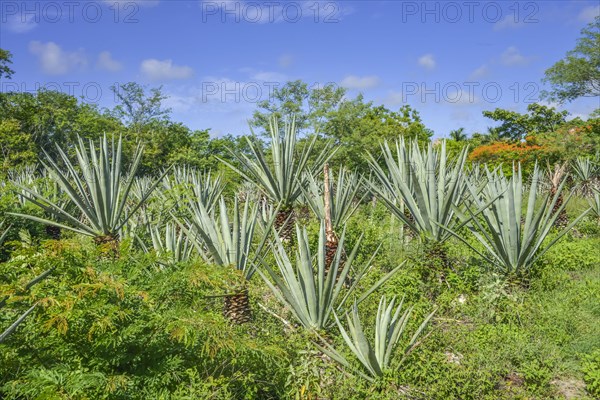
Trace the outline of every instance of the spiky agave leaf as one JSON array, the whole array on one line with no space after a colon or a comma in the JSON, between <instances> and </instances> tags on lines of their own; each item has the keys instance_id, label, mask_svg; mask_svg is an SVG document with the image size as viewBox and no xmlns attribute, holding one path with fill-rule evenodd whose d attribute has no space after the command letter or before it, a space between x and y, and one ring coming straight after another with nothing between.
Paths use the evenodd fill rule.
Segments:
<instances>
[{"instance_id":1,"label":"spiky agave leaf","mask_svg":"<svg viewBox=\"0 0 600 400\"><path fill-rule=\"evenodd\" d=\"M17 184L22 191L21 195L54 217L56 220L45 219L25 214L12 214L43 223L74 231L81 234L94 237L116 237L119 231L133 214L147 199L160 181L160 179L150 186L145 194L126 212L126 205L129 200L136 172L142 157L143 147L139 145L134 155L133 161L126 176L123 176L122 155L122 139L119 138L116 149L114 139L110 146L105 134L100 142L98 153L94 150L94 143L89 140L89 153L82 138L78 136L78 146L75 148L77 163L73 163L61 148L56 146L62 162L66 167L66 171L62 170L54 159L45 152L45 160L42 164L83 216L83 219L33 190Z\"/></svg>"},{"instance_id":2,"label":"spiky agave leaf","mask_svg":"<svg viewBox=\"0 0 600 400\"><path fill-rule=\"evenodd\" d=\"M387 369L389 369L393 354L399 341L407 334L406 329L413 309L412 305L403 310L403 299L394 310L395 297L388 305L385 297L381 297L375 322L374 341L370 343L362 326L358 312L358 307L356 303L352 307L351 312L346 314L348 330L345 329L337 315L334 314L338 328L346 344L367 372L356 371L361 375L369 380L373 380L382 377ZM403 350L401 364L409 353L417 346L417 341L434 314L435 311L426 316ZM351 363L339 352L324 340L322 345L316 344L319 348L333 359L348 368L352 368Z\"/></svg>"},{"instance_id":3,"label":"spiky agave leaf","mask_svg":"<svg viewBox=\"0 0 600 400\"><path fill-rule=\"evenodd\" d=\"M591 212L596 216L596 218L600 219L600 189L594 189L593 191L593 195L588 201L590 205Z\"/></svg>"},{"instance_id":4,"label":"spiky agave leaf","mask_svg":"<svg viewBox=\"0 0 600 400\"><path fill-rule=\"evenodd\" d=\"M480 243L486 248L487 254L480 254L487 259L505 275L521 275L529 270L532 264L589 212L589 208L557 234L553 240L545 246L542 246L556 220L564 209L570 198L566 198L559 207L555 208L564 186L564 179L560 184L553 195L547 194L541 200L537 189L541 176L536 164L533 173L524 217L522 207L524 194L521 167L508 179L500 172L488 172L488 183L480 194L469 184L469 189L472 194L473 204L478 208L475 212L468 210L471 215L467 226ZM477 251L472 245L453 231L453 235ZM539 204L536 211L536 202Z\"/></svg>"},{"instance_id":5,"label":"spiky agave leaf","mask_svg":"<svg viewBox=\"0 0 600 400\"><path fill-rule=\"evenodd\" d=\"M202 203L191 201L188 204L191 216L179 222L180 226L185 230L195 246L206 259L219 265L226 266L232 266L241 271L246 279L250 279L256 271L255 256L252 255L253 241L255 239L256 229L261 223L258 213L258 204L251 205L246 201L242 210L236 198L231 211L233 219L230 218L225 199L221 197L219 203L219 212L217 217L215 210L210 211ZM263 228L263 232L260 238L260 243L255 253L259 253L267 241L268 229Z\"/></svg>"},{"instance_id":6,"label":"spiky agave leaf","mask_svg":"<svg viewBox=\"0 0 600 400\"><path fill-rule=\"evenodd\" d=\"M279 272L277 272L264 262L263 264L266 274L259 269L259 273L280 302L286 305L299 322L308 330L319 330L330 326L332 311L340 311L351 297L356 297L357 284L368 271L372 258L363 268L359 269L353 283L349 288L345 289L344 285L352 268L362 237L357 242L354 248L348 256L343 267L339 268L344 248L345 229L341 234L337 251L330 269L326 267L326 237L324 223L321 223L319 238L318 251L315 258L311 252L306 228L302 229L296 225L296 232L298 239L298 246L295 256L295 268L284 246L278 239L272 246ZM400 265L382 278L356 300L358 304L365 299L400 269ZM316 273L313 266L316 260Z\"/></svg>"},{"instance_id":7,"label":"spiky agave leaf","mask_svg":"<svg viewBox=\"0 0 600 400\"><path fill-rule=\"evenodd\" d=\"M571 164L571 170L575 183L577 189L580 194L585 197L589 197L593 195L595 187L596 189L600 181L600 165L590 157L583 157L579 156Z\"/></svg>"},{"instance_id":8,"label":"spiky agave leaf","mask_svg":"<svg viewBox=\"0 0 600 400\"><path fill-rule=\"evenodd\" d=\"M183 230L175 223L168 222L161 230L158 224L153 224L148 227L153 249L159 257L160 263L168 265L179 262L189 260L192 254L193 246L190 240ZM141 242L145 251L150 250Z\"/></svg>"},{"instance_id":9,"label":"spiky agave leaf","mask_svg":"<svg viewBox=\"0 0 600 400\"><path fill-rule=\"evenodd\" d=\"M337 230L347 222L349 218L353 215L366 195L364 193L359 199L358 195L362 185L362 178L358 174L349 172L345 169L341 168L335 181L330 175L329 182L329 202L331 206L331 219L334 230ZM307 178L307 185L303 190L304 194L304 198L312 211L320 220L325 220L324 183L309 175Z\"/></svg>"},{"instance_id":10,"label":"spiky agave leaf","mask_svg":"<svg viewBox=\"0 0 600 400\"><path fill-rule=\"evenodd\" d=\"M443 242L451 236L447 231L460 224L455 211L462 201L466 188L466 181L463 169L467 154L467 147L463 148L452 164L446 153L445 141L441 145L439 151L434 149L431 142L425 150L419 150L417 140L408 145L401 138L396 144L396 159L386 141L382 144L383 159L388 171L381 167L372 154L369 161L378 182L370 182L371 189L381 198L388 209L417 235L424 234L427 239L437 242ZM405 206L411 217L406 215L401 205Z\"/></svg>"},{"instance_id":11,"label":"spiky agave leaf","mask_svg":"<svg viewBox=\"0 0 600 400\"><path fill-rule=\"evenodd\" d=\"M27 317L29 314L33 312L37 305L37 303L32 306L26 311L12 324L3 332L0 335L0 343L1 343L8 338Z\"/></svg>"},{"instance_id":12,"label":"spiky agave leaf","mask_svg":"<svg viewBox=\"0 0 600 400\"><path fill-rule=\"evenodd\" d=\"M273 203L281 205L282 210L291 209L295 202L302 195L302 188L306 183L306 173L313 176L321 169L323 165L333 154L330 143L315 157L313 163L309 162L315 147L317 135L298 152L297 145L297 135L294 118L285 123L282 137L280 133L279 123L276 118L271 118L269 126L269 133L271 138L270 147L270 157L266 156L261 147L246 137L251 156L231 151L233 155L242 167L238 168L225 160L221 160L247 181L256 184Z\"/></svg>"}]
</instances>

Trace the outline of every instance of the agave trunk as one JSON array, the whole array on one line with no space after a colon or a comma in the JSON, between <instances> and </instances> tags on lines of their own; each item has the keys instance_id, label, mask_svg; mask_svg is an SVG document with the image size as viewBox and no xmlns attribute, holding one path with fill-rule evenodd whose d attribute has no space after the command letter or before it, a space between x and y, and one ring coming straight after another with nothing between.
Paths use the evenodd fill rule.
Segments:
<instances>
[{"instance_id":1,"label":"agave trunk","mask_svg":"<svg viewBox=\"0 0 600 400\"><path fill-rule=\"evenodd\" d=\"M553 225L558 228L563 228L567 226L569 222L567 213L565 208L561 208L563 204L563 196L561 192L557 198L556 202L552 210L552 213L560 212ZM550 192L552 197L556 196L557 192L557 187L553 186Z\"/></svg>"},{"instance_id":2,"label":"agave trunk","mask_svg":"<svg viewBox=\"0 0 600 400\"><path fill-rule=\"evenodd\" d=\"M114 258L118 257L119 249L119 244L120 242L118 233L113 235L109 235L99 236L94 237L94 243L102 249L103 253L110 255Z\"/></svg>"},{"instance_id":3,"label":"agave trunk","mask_svg":"<svg viewBox=\"0 0 600 400\"><path fill-rule=\"evenodd\" d=\"M47 225L45 229L46 230L46 234L51 238L55 240L60 240L62 235L62 231L60 227L55 226L51 225Z\"/></svg>"},{"instance_id":4,"label":"agave trunk","mask_svg":"<svg viewBox=\"0 0 600 400\"><path fill-rule=\"evenodd\" d=\"M556 164L552 172L548 166L549 171L551 187L550 194L551 192L551 198L554 198L558 194L556 201L552 210L552 213L559 213L559 214L554 223L554 226L558 228L563 228L568 225L568 217L565 208L562 207L563 203L563 197L562 193L558 190L565 176L567 164L565 163L561 165Z\"/></svg>"},{"instance_id":5,"label":"agave trunk","mask_svg":"<svg viewBox=\"0 0 600 400\"><path fill-rule=\"evenodd\" d=\"M276 218L274 224L275 228L279 234L280 239L285 243L289 243L293 240L294 236L294 229L296 217L294 211L291 207L286 209L280 210L277 213Z\"/></svg>"},{"instance_id":6,"label":"agave trunk","mask_svg":"<svg viewBox=\"0 0 600 400\"><path fill-rule=\"evenodd\" d=\"M252 320L252 312L247 289L245 288L234 294L226 296L224 302L224 316L237 325L249 322Z\"/></svg>"}]
</instances>

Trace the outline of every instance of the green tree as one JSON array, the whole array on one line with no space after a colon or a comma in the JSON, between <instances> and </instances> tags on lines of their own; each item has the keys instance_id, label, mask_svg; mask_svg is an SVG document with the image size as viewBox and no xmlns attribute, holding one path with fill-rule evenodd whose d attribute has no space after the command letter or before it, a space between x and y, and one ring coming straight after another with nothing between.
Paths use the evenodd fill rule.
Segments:
<instances>
[{"instance_id":1,"label":"green tree","mask_svg":"<svg viewBox=\"0 0 600 400\"><path fill-rule=\"evenodd\" d=\"M458 142L467 140L467 136L464 132L465 130L464 126L459 128L454 130L451 130L449 135L451 139L452 139Z\"/></svg>"},{"instance_id":2,"label":"green tree","mask_svg":"<svg viewBox=\"0 0 600 400\"><path fill-rule=\"evenodd\" d=\"M163 107L163 101L168 98L162 91L162 87L152 88L147 92L146 87L134 82L130 82L119 86L113 85L111 89L119 103L112 111L112 114L123 121L127 126L134 130L139 131L141 127L154 121L164 121L168 120L172 109Z\"/></svg>"},{"instance_id":3,"label":"green tree","mask_svg":"<svg viewBox=\"0 0 600 400\"><path fill-rule=\"evenodd\" d=\"M0 166L4 169L37 162L37 154L35 144L32 140L30 135L22 131L19 121L13 118L0 120Z\"/></svg>"},{"instance_id":4,"label":"green tree","mask_svg":"<svg viewBox=\"0 0 600 400\"><path fill-rule=\"evenodd\" d=\"M581 31L582 36L577 41L576 47L572 50L568 52L565 58L557 62L545 72L544 82L549 83L552 87L550 91L546 91L541 94L545 97L551 100L562 102L571 101L580 97L595 97L600 96L600 15L595 20Z\"/></svg>"},{"instance_id":5,"label":"green tree","mask_svg":"<svg viewBox=\"0 0 600 400\"><path fill-rule=\"evenodd\" d=\"M422 121L418 112L406 104L397 111L392 111L382 105L376 106L371 102L365 102L363 96L359 95L355 99L342 102L338 109L330 114L323 131L326 138L333 138L340 147L332 162L364 173L369 171L368 163L365 157L367 152L378 153L380 143L384 140L392 141L401 136L409 138L415 138L421 143L427 142L432 135L432 131L426 128Z\"/></svg>"},{"instance_id":6,"label":"green tree","mask_svg":"<svg viewBox=\"0 0 600 400\"><path fill-rule=\"evenodd\" d=\"M483 111L483 115L495 121L501 122L501 125L497 127L495 132L501 138L513 140L519 140L524 139L527 134L536 134L553 131L566 122L566 117L570 114L566 111L556 111L555 108L534 103L527 106L528 114L522 114L512 111L498 108L493 111Z\"/></svg>"},{"instance_id":7,"label":"green tree","mask_svg":"<svg viewBox=\"0 0 600 400\"><path fill-rule=\"evenodd\" d=\"M14 71L7 65L12 64L12 55L10 51L0 48L0 80L4 77L10 80Z\"/></svg>"},{"instance_id":8,"label":"green tree","mask_svg":"<svg viewBox=\"0 0 600 400\"><path fill-rule=\"evenodd\" d=\"M266 133L269 125L269 119L274 115L279 121L291 116L295 116L296 126L300 132L311 127L315 128L322 127L330 113L338 107L347 91L333 84L329 84L322 87L309 87L307 83L300 80L288 82L280 88L275 87L269 99L259 102L250 124L254 127L259 128Z\"/></svg>"},{"instance_id":9,"label":"green tree","mask_svg":"<svg viewBox=\"0 0 600 400\"><path fill-rule=\"evenodd\" d=\"M95 139L104 133L111 134L122 130L122 126L119 121L102 111L94 104L81 103L73 96L55 91L41 90L36 93L28 93L14 92L0 93L0 123L7 121L18 121L21 139L27 143L19 144L20 148L34 151L38 156L42 156L42 149L46 150L51 156L57 156L55 143L67 151L71 152L70 144L75 143L78 135L85 138ZM4 145L8 139L4 138Z\"/></svg>"}]
</instances>

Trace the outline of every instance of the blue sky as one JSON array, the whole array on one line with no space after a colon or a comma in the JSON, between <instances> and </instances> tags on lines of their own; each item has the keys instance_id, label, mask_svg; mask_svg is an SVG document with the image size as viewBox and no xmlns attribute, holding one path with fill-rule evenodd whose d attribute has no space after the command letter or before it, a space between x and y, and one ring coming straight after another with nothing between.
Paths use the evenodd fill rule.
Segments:
<instances>
[{"instance_id":1,"label":"blue sky","mask_svg":"<svg viewBox=\"0 0 600 400\"><path fill-rule=\"evenodd\" d=\"M174 111L173 118L195 129L211 128L213 136L248 133L247 123L258 101L267 99L271 89L290 80L301 79L316 86L332 83L346 87L350 98L362 92L366 98L395 110L407 103L419 111L426 125L434 130L436 137L445 137L452 128L465 127L468 132L483 131L494 123L481 115L481 111L499 107L522 111L538 98L544 71L573 48L582 28L600 13L598 1L493 2L473 1L337 1L319 0L297 1L205 1L189 0L25 1L1 0L0 5L0 47L13 52L13 80L1 82L1 90L33 91L38 85L61 90L106 107L112 107L116 104L109 89L110 85L135 81L152 87L162 85ZM600 105L596 98L578 100L563 107L576 116L586 116Z\"/></svg>"}]
</instances>

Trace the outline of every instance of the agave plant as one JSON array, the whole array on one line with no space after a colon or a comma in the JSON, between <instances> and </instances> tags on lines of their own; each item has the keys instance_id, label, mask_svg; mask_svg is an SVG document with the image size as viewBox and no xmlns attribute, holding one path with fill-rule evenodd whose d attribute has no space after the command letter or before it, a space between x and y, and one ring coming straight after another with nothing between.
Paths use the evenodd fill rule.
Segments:
<instances>
[{"instance_id":1,"label":"agave plant","mask_svg":"<svg viewBox=\"0 0 600 400\"><path fill-rule=\"evenodd\" d=\"M97 243L118 243L119 231L154 190L160 179L150 185L130 209L126 210L135 175L141 159L143 148L139 145L134 155L133 161L126 176L123 176L122 155L122 141L119 137L116 149L114 139L110 145L105 134L100 142L99 151L95 153L93 141L89 142L89 154L82 138L78 137L78 145L75 149L78 165L73 164L64 151L57 145L57 150L62 162L66 167L66 171L62 170L58 163L47 154L42 164L76 207L83 218L71 211L62 207L36 191L19 184L15 184L23 191L20 195L50 214L55 220L41 218L24 214L12 214L46 224L69 230L88 236L94 237Z\"/></svg>"},{"instance_id":2,"label":"agave plant","mask_svg":"<svg viewBox=\"0 0 600 400\"><path fill-rule=\"evenodd\" d=\"M194 199L210 209L216 205L225 188L225 184L223 180L222 175L212 176L210 172L204 171L200 171L194 168L184 166L174 168L172 173L167 175L163 181L164 187L169 191L173 192L177 197L181 194L175 189L189 189L191 193L183 192L190 198Z\"/></svg>"},{"instance_id":3,"label":"agave plant","mask_svg":"<svg viewBox=\"0 0 600 400\"><path fill-rule=\"evenodd\" d=\"M167 223L162 230L157 224L149 224L148 231L149 231L153 249L158 256L161 264L168 265L188 260L190 259L194 248L190 240L183 230L177 225L173 223ZM143 250L148 252L149 250L144 243L140 240Z\"/></svg>"},{"instance_id":4,"label":"agave plant","mask_svg":"<svg viewBox=\"0 0 600 400\"><path fill-rule=\"evenodd\" d=\"M343 268L338 268L342 258L345 232L342 232L332 267L327 271L325 260L326 250L326 237L324 224L322 222L319 237L318 252L315 260L311 252L306 228L295 227L298 240L298 248L295 255L295 268L281 241L274 241L273 250L279 273L275 271L269 266L265 264L266 275L259 269L259 273L280 302L286 305L301 325L310 330L317 331L330 325L332 313L343 309L350 298L354 296L359 282L368 271L372 259L362 268L357 273L351 286L346 289L344 287L356 256L362 237L358 240L356 245L348 257ZM357 304L364 300L391 277L403 265L400 265L382 278L356 300ZM316 260L316 272L313 266Z\"/></svg>"},{"instance_id":5,"label":"agave plant","mask_svg":"<svg viewBox=\"0 0 600 400\"><path fill-rule=\"evenodd\" d=\"M553 195L548 193L540 201L537 189L540 179L540 173L537 165L533 171L530 189L524 216L522 208L524 195L522 173L519 167L509 180L500 172L488 172L488 183L479 195L473 187L469 186L477 212L469 211L471 215L467 226L477 239L487 249L487 254L482 254L463 238L456 233L452 234L465 243L498 268L501 273L507 276L521 276L528 271L532 264L575 225L578 221L586 215L589 209L575 219L544 246L544 242L556 220L564 209L571 196L567 197L559 208L555 208L564 185L564 179L560 184ZM537 210L536 203L540 203Z\"/></svg>"},{"instance_id":6,"label":"agave plant","mask_svg":"<svg viewBox=\"0 0 600 400\"><path fill-rule=\"evenodd\" d=\"M357 303L353 305L351 312L346 314L348 331L344 328L337 315L334 314L337 325L347 346L362 365L366 373L358 371L360 375L371 381L382 377L389 368L398 343L407 333L407 325L414 307L408 307L403 311L403 299L394 310L395 297L388 305L385 297L382 297L379 303L375 324L373 345L367 338L359 317ZM401 359L396 367L400 366L408 355L419 344L418 340L435 312L435 311L425 317L425 318L410 339L403 351ZM352 369L351 363L339 352L325 341L323 346L316 344L323 352L345 367Z\"/></svg>"},{"instance_id":7,"label":"agave plant","mask_svg":"<svg viewBox=\"0 0 600 400\"><path fill-rule=\"evenodd\" d=\"M246 280L250 280L256 271L256 258L266 243L270 227L264 227L257 249L252 253L256 229L262 221L258 215L258 205L250 206L249 202L245 203L242 211L236 198L232 209L233 220L230 220L229 213L224 198L221 196L219 204L219 214L217 219L214 211L210 211L202 203L190 200L189 205L191 217L183 220L180 224L186 231L193 243L207 261L223 266L232 266L240 271ZM251 319L251 312L247 292L244 286L239 292L232 296L226 296L225 315L237 323L244 323Z\"/></svg>"},{"instance_id":8,"label":"agave plant","mask_svg":"<svg viewBox=\"0 0 600 400\"><path fill-rule=\"evenodd\" d=\"M304 194L304 198L313 212L321 221L325 221L327 243L326 262L327 269L329 269L332 263L336 253L338 245L338 240L336 232L342 227L357 209L361 201L366 195L365 193L360 200L357 196L362 184L362 178L356 174L347 172L343 167L339 170L337 181L334 181L329 169L327 162L323 167L324 175L323 183L317 181L314 176L308 176L308 184L306 189L303 189ZM338 267L343 268L343 261Z\"/></svg>"},{"instance_id":9,"label":"agave plant","mask_svg":"<svg viewBox=\"0 0 600 400\"><path fill-rule=\"evenodd\" d=\"M418 235L424 235L427 240L440 243L452 236L448 231L459 224L455 210L461 203L466 189L466 181L463 169L467 154L467 147L463 148L452 165L447 156L445 143L443 141L439 150L434 149L432 143L424 150L420 150L415 140L409 146L401 138L396 144L396 159L386 141L382 146L383 158L388 172L378 164L375 158L371 155L369 160L376 178L376 182L369 182L371 188L383 201L387 208L411 230ZM406 207L410 217L405 214L402 204Z\"/></svg>"},{"instance_id":10,"label":"agave plant","mask_svg":"<svg viewBox=\"0 0 600 400\"><path fill-rule=\"evenodd\" d=\"M245 179L257 185L271 201L279 206L279 210L275 224L283 240L288 240L292 237L294 221L293 207L297 200L302 194L302 189L306 184L307 175L315 175L332 154L329 144L315 157L313 163L308 163L312 156L317 138L316 134L299 152L297 148L297 134L294 119L285 123L282 136L280 136L280 128L276 118L271 118L269 126L269 133L271 138L270 149L270 157L266 156L260 147L248 138L246 138L250 150L251 156L240 153L231 152L242 167L238 168L225 160L221 160Z\"/></svg>"},{"instance_id":11,"label":"agave plant","mask_svg":"<svg viewBox=\"0 0 600 400\"><path fill-rule=\"evenodd\" d=\"M331 220L333 228L336 231L345 224L358 208L364 195L360 199L358 194L362 184L362 179L358 174L349 172L343 168L341 168L335 181L330 172L327 181L328 185L327 195L331 210ZM324 220L326 216L325 201L325 182L318 182L314 176L310 175L307 178L307 185L303 190L306 201L311 210L320 220Z\"/></svg>"},{"instance_id":12,"label":"agave plant","mask_svg":"<svg viewBox=\"0 0 600 400\"><path fill-rule=\"evenodd\" d=\"M576 188L581 195L585 197L589 197L593 195L595 189L598 185L600 178L600 165L589 157L581 157L581 156L572 161L571 167L572 175L575 181Z\"/></svg>"}]
</instances>

